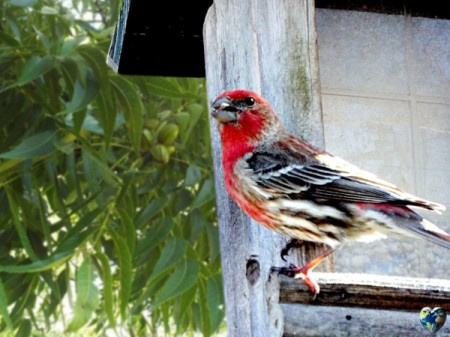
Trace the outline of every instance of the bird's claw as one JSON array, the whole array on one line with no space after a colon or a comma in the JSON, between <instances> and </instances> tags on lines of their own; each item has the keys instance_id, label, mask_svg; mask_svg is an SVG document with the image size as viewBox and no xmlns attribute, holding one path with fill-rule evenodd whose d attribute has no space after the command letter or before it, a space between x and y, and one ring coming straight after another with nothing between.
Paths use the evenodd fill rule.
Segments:
<instances>
[{"instance_id":1,"label":"bird's claw","mask_svg":"<svg viewBox=\"0 0 450 337\"><path fill-rule=\"evenodd\" d=\"M292 239L288 241L285 246L281 251L280 255L282 260L285 261L286 261L285 257L289 255L289 251L293 248L296 247L300 247L303 243L303 241L295 239Z\"/></svg>"},{"instance_id":2,"label":"bird's claw","mask_svg":"<svg viewBox=\"0 0 450 337\"><path fill-rule=\"evenodd\" d=\"M292 264L288 267L272 267L271 270L276 272L280 275L284 275L288 277L300 280L303 280L310 289L313 294L313 299L315 299L317 295L320 291L320 287L316 280L312 278L309 274L310 270L309 266L307 266L300 268Z\"/></svg>"},{"instance_id":3,"label":"bird's claw","mask_svg":"<svg viewBox=\"0 0 450 337\"><path fill-rule=\"evenodd\" d=\"M271 270L277 272L278 272L279 275L284 275L288 277L295 278L298 273L299 273L301 269L292 264L291 263L289 267L272 267Z\"/></svg>"}]
</instances>

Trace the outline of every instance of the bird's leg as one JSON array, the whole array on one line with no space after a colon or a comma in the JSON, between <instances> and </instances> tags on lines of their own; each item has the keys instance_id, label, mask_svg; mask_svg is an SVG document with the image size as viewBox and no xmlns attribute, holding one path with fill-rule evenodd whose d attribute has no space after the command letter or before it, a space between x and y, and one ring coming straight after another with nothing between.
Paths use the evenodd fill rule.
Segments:
<instances>
[{"instance_id":1,"label":"bird's leg","mask_svg":"<svg viewBox=\"0 0 450 337\"><path fill-rule=\"evenodd\" d=\"M289 255L289 251L293 248L295 247L298 248L303 244L303 240L293 239L292 239L288 241L283 249L282 249L280 254L283 261L286 261L285 257Z\"/></svg>"},{"instance_id":2,"label":"bird's leg","mask_svg":"<svg viewBox=\"0 0 450 337\"><path fill-rule=\"evenodd\" d=\"M314 294L315 297L320 291L319 283L314 279L310 276L310 272L322 262L326 257L330 255L333 251L332 249L328 249L308 263L303 267L297 267L291 264L289 267L273 267L272 270L284 275L297 279L303 280Z\"/></svg>"}]
</instances>

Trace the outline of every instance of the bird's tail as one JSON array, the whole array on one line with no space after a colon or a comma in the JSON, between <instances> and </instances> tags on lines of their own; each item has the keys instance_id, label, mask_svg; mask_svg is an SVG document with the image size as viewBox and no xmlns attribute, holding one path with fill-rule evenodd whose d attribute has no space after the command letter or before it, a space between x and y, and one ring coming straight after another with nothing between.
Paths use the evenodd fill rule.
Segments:
<instances>
[{"instance_id":1,"label":"bird's tail","mask_svg":"<svg viewBox=\"0 0 450 337\"><path fill-rule=\"evenodd\" d=\"M446 207L444 205L434 202L423 199L418 198L414 197L415 198L409 199L411 202L417 204L411 206L416 206L421 207L426 209L431 210L439 214L443 214L441 213L446 210Z\"/></svg>"},{"instance_id":2,"label":"bird's tail","mask_svg":"<svg viewBox=\"0 0 450 337\"><path fill-rule=\"evenodd\" d=\"M421 221L413 221L405 219L404 222L404 227L418 236L445 248L450 249L450 234L449 234L434 224L429 221L425 219L421 219Z\"/></svg>"}]
</instances>

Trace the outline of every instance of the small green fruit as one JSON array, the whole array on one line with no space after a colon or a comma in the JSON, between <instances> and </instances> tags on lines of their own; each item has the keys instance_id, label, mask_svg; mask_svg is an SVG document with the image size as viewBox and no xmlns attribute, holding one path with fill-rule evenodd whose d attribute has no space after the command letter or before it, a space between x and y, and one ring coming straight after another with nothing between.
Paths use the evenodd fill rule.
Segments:
<instances>
[{"instance_id":1,"label":"small green fruit","mask_svg":"<svg viewBox=\"0 0 450 337\"><path fill-rule=\"evenodd\" d=\"M175 124L170 123L166 125L159 131L157 138L158 142L161 144L168 145L172 144L178 136L179 132L179 127Z\"/></svg>"},{"instance_id":2,"label":"small green fruit","mask_svg":"<svg viewBox=\"0 0 450 337\"><path fill-rule=\"evenodd\" d=\"M167 147L161 144L157 144L151 149L151 153L155 160L156 160L162 163L166 163L169 161L170 157L169 151L168 151Z\"/></svg>"},{"instance_id":3,"label":"small green fruit","mask_svg":"<svg viewBox=\"0 0 450 337\"><path fill-rule=\"evenodd\" d=\"M148 143L151 144L153 139L153 135L151 131L147 129L144 129L143 132L143 134Z\"/></svg>"}]
</instances>

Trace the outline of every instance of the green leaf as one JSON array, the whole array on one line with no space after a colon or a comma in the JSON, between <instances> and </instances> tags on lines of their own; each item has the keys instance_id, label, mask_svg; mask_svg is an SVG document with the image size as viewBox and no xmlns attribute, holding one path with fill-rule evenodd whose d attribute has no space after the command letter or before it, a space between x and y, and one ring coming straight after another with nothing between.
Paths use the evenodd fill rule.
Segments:
<instances>
[{"instance_id":1,"label":"green leaf","mask_svg":"<svg viewBox=\"0 0 450 337\"><path fill-rule=\"evenodd\" d=\"M117 184L116 177L114 174L105 162L105 161L100 158L97 153L88 150L84 147L83 156L83 162L86 179L90 183L91 187L95 192L99 187L98 185L101 180L105 181L109 185L114 186Z\"/></svg>"},{"instance_id":2,"label":"green leaf","mask_svg":"<svg viewBox=\"0 0 450 337\"><path fill-rule=\"evenodd\" d=\"M16 17L12 15L8 15L8 12L10 11L5 11L4 14L4 16L9 27L12 32L17 40L21 41L22 33L20 28L19 27L19 23Z\"/></svg>"},{"instance_id":3,"label":"green leaf","mask_svg":"<svg viewBox=\"0 0 450 337\"><path fill-rule=\"evenodd\" d=\"M33 261L38 260L38 257L35 252L28 237L25 227L19 216L19 208L14 199L14 198L8 188L6 191L9 205L10 213L12 217L17 233L24 248L28 255Z\"/></svg>"},{"instance_id":4,"label":"green leaf","mask_svg":"<svg viewBox=\"0 0 450 337\"><path fill-rule=\"evenodd\" d=\"M47 6L43 6L40 11L41 14L48 15L57 15L58 13L58 12L55 8Z\"/></svg>"},{"instance_id":5,"label":"green leaf","mask_svg":"<svg viewBox=\"0 0 450 337\"><path fill-rule=\"evenodd\" d=\"M103 291L104 309L108 318L110 324L113 328L116 325L114 313L113 287L113 280L110 266L108 258L105 254L99 252L96 256L100 262L102 273L103 287Z\"/></svg>"},{"instance_id":6,"label":"green leaf","mask_svg":"<svg viewBox=\"0 0 450 337\"><path fill-rule=\"evenodd\" d=\"M80 232L71 231L61 243L53 254L47 258L33 262L29 264L17 265L0 265L0 272L19 273L30 273L46 271L57 267L68 260L74 253L77 248L83 245L88 238L95 232L98 230L98 227L93 226L86 228L81 228L77 224L76 228L80 229Z\"/></svg>"},{"instance_id":7,"label":"green leaf","mask_svg":"<svg viewBox=\"0 0 450 337\"><path fill-rule=\"evenodd\" d=\"M219 307L223 304L222 296L223 298L222 291L222 275L215 275L215 276L208 278L207 285L207 303L211 325L212 331L216 331L223 319L223 314L224 316L223 310Z\"/></svg>"},{"instance_id":8,"label":"green leaf","mask_svg":"<svg viewBox=\"0 0 450 337\"><path fill-rule=\"evenodd\" d=\"M182 84L183 79L172 77L158 77L154 76L149 79L148 84L149 88L152 93L162 97L174 98L179 99L179 98L192 99L197 99L202 98L198 94L194 92L189 90L186 86Z\"/></svg>"},{"instance_id":9,"label":"green leaf","mask_svg":"<svg viewBox=\"0 0 450 337\"><path fill-rule=\"evenodd\" d=\"M56 149L54 144L57 138L57 131L45 131L29 137L24 139L20 144L16 146L13 150L0 154L0 158L11 159L31 159L37 157L41 157L47 155L51 153Z\"/></svg>"},{"instance_id":10,"label":"green leaf","mask_svg":"<svg viewBox=\"0 0 450 337\"><path fill-rule=\"evenodd\" d=\"M192 202L192 194L189 190L185 189L181 189L177 194L178 194L176 198L174 210L178 213L189 207Z\"/></svg>"},{"instance_id":11,"label":"green leaf","mask_svg":"<svg viewBox=\"0 0 450 337\"><path fill-rule=\"evenodd\" d=\"M68 232L60 242L55 252L72 252L76 249L84 245L84 244L93 234L99 230L99 226L95 226L94 224L97 218L104 210L100 207L99 207L81 217L75 226L71 228Z\"/></svg>"},{"instance_id":12,"label":"green leaf","mask_svg":"<svg viewBox=\"0 0 450 337\"><path fill-rule=\"evenodd\" d=\"M139 228L152 219L158 213L159 213L168 201L168 199L166 196L162 196L162 197L152 200L148 206L146 207L136 216L135 223L136 228Z\"/></svg>"},{"instance_id":13,"label":"green leaf","mask_svg":"<svg viewBox=\"0 0 450 337\"><path fill-rule=\"evenodd\" d=\"M207 202L213 199L215 195L214 192L214 185L212 179L207 179L204 183L201 188L193 202L192 201L191 208L193 208L191 209L200 207Z\"/></svg>"},{"instance_id":14,"label":"green leaf","mask_svg":"<svg viewBox=\"0 0 450 337\"><path fill-rule=\"evenodd\" d=\"M38 277L32 277L30 282L27 288L15 302L14 308L11 313L11 317L14 323L19 322L23 319L24 313L26 308L34 307L36 299L35 289L38 283Z\"/></svg>"},{"instance_id":15,"label":"green leaf","mask_svg":"<svg viewBox=\"0 0 450 337\"><path fill-rule=\"evenodd\" d=\"M77 272L76 285L77 297L74 309L74 314L72 319L67 328L67 332L75 332L88 323L92 315L98 306L99 302L99 291L94 282L97 275L94 264L89 256L83 262Z\"/></svg>"},{"instance_id":16,"label":"green leaf","mask_svg":"<svg viewBox=\"0 0 450 337\"><path fill-rule=\"evenodd\" d=\"M200 283L199 291L200 295L199 301L200 308L201 326L201 330L204 336L207 337L211 336L212 331L211 328L211 322L210 311L208 305L208 301L207 292L205 284L202 279Z\"/></svg>"},{"instance_id":17,"label":"green leaf","mask_svg":"<svg viewBox=\"0 0 450 337\"><path fill-rule=\"evenodd\" d=\"M73 126L75 131L84 130L103 136L104 135L104 131L102 127L96 119L91 115L86 114L86 110L81 110L74 114L73 119L74 119L72 125L69 123L67 124Z\"/></svg>"},{"instance_id":18,"label":"green leaf","mask_svg":"<svg viewBox=\"0 0 450 337\"><path fill-rule=\"evenodd\" d=\"M203 112L203 108L200 104L194 103L189 107L189 111L190 119L189 126L185 134L185 138L188 139L194 129L198 124L198 122Z\"/></svg>"},{"instance_id":19,"label":"green leaf","mask_svg":"<svg viewBox=\"0 0 450 337\"><path fill-rule=\"evenodd\" d=\"M94 72L98 82L103 85L109 85L108 69L106 65L106 56L100 48L91 45L83 44L78 47L77 49L80 54L87 62Z\"/></svg>"},{"instance_id":20,"label":"green leaf","mask_svg":"<svg viewBox=\"0 0 450 337\"><path fill-rule=\"evenodd\" d=\"M67 291L67 287L69 276L68 268L61 271L57 277L57 281L55 286L52 291L50 295L50 299L48 305L44 307L46 317L50 317L56 310L58 305L60 305L63 298Z\"/></svg>"},{"instance_id":21,"label":"green leaf","mask_svg":"<svg viewBox=\"0 0 450 337\"><path fill-rule=\"evenodd\" d=\"M18 299L23 296L28 290L30 286L34 280L34 274L4 274L3 281L3 285L7 295L6 299L7 299L9 305L14 304L12 303L17 303ZM10 314L10 315L14 323L14 309Z\"/></svg>"},{"instance_id":22,"label":"green leaf","mask_svg":"<svg viewBox=\"0 0 450 337\"><path fill-rule=\"evenodd\" d=\"M177 264L185 254L187 247L187 243L182 239L178 237L175 237L170 239L164 247L150 277L149 277L146 284L150 284L153 282Z\"/></svg>"},{"instance_id":23,"label":"green leaf","mask_svg":"<svg viewBox=\"0 0 450 337\"><path fill-rule=\"evenodd\" d=\"M153 77L146 83L149 87L152 94L164 97L173 98L179 98L182 94L180 87L176 85L171 81L166 78L162 77Z\"/></svg>"},{"instance_id":24,"label":"green leaf","mask_svg":"<svg viewBox=\"0 0 450 337\"><path fill-rule=\"evenodd\" d=\"M0 175L1 175L14 168L17 168L17 165L23 160L17 159L12 159L10 160L4 161L4 162L0 164Z\"/></svg>"},{"instance_id":25,"label":"green leaf","mask_svg":"<svg viewBox=\"0 0 450 337\"><path fill-rule=\"evenodd\" d=\"M201 177L201 172L197 165L191 164L188 168L186 174L185 184L186 186L190 186L194 185L200 181Z\"/></svg>"},{"instance_id":26,"label":"green leaf","mask_svg":"<svg viewBox=\"0 0 450 337\"><path fill-rule=\"evenodd\" d=\"M8 0L8 1L11 5L19 7L23 7L34 6L37 2L39 0Z\"/></svg>"},{"instance_id":27,"label":"green leaf","mask_svg":"<svg viewBox=\"0 0 450 337\"><path fill-rule=\"evenodd\" d=\"M133 278L132 257L128 246L125 240L114 231L110 231L111 235L112 235L115 247L115 252L118 257L119 261L120 273L120 306L121 316L125 319L127 315L128 304L131 293L132 284Z\"/></svg>"},{"instance_id":28,"label":"green leaf","mask_svg":"<svg viewBox=\"0 0 450 337\"><path fill-rule=\"evenodd\" d=\"M73 57L65 57L61 62L60 66L61 70L61 74L64 78L66 90L73 93L75 81L78 79L83 82L83 73L91 69L88 68L82 64ZM79 71L81 67L84 71Z\"/></svg>"},{"instance_id":29,"label":"green leaf","mask_svg":"<svg viewBox=\"0 0 450 337\"><path fill-rule=\"evenodd\" d=\"M177 302L175 306L174 318L177 325L177 334L182 335L182 332L186 330L183 324L179 324L186 320L186 316L188 316L192 312L191 307L197 294L198 288L197 286L193 286L188 290L186 291L176 300Z\"/></svg>"},{"instance_id":30,"label":"green leaf","mask_svg":"<svg viewBox=\"0 0 450 337\"><path fill-rule=\"evenodd\" d=\"M189 240L192 245L197 239L206 226L210 226L210 225L205 219L202 214L198 209L194 209L191 213L190 222L190 231Z\"/></svg>"},{"instance_id":31,"label":"green leaf","mask_svg":"<svg viewBox=\"0 0 450 337\"><path fill-rule=\"evenodd\" d=\"M25 64L22 70L21 75L14 85L21 86L43 75L54 67L54 63L53 58L49 55L43 57L37 56L32 56Z\"/></svg>"},{"instance_id":32,"label":"green leaf","mask_svg":"<svg viewBox=\"0 0 450 337\"><path fill-rule=\"evenodd\" d=\"M219 240L218 227L217 226L209 225L211 226L207 226L208 243L209 249L209 257L212 261L218 257L220 253L220 245Z\"/></svg>"},{"instance_id":33,"label":"green leaf","mask_svg":"<svg viewBox=\"0 0 450 337\"><path fill-rule=\"evenodd\" d=\"M51 44L49 40L45 34L40 31L40 30L35 27L33 27L34 30L38 36L40 41L42 42L43 46L47 49L51 48Z\"/></svg>"},{"instance_id":34,"label":"green leaf","mask_svg":"<svg viewBox=\"0 0 450 337\"><path fill-rule=\"evenodd\" d=\"M174 116L177 121L177 122L180 127L180 129L181 133L186 132L189 125L190 118L190 114L186 112L179 112Z\"/></svg>"},{"instance_id":35,"label":"green leaf","mask_svg":"<svg viewBox=\"0 0 450 337\"><path fill-rule=\"evenodd\" d=\"M105 145L108 149L112 136L116 120L117 110L114 104L114 98L111 92L111 88L109 80L108 69L105 64L106 57L99 48L93 46L81 45L77 49L92 69L94 72L96 80L100 85L100 90L96 100L97 112L98 118L103 128Z\"/></svg>"},{"instance_id":36,"label":"green leaf","mask_svg":"<svg viewBox=\"0 0 450 337\"><path fill-rule=\"evenodd\" d=\"M31 336L32 326L31 321L28 319L24 319L26 320L21 321L20 326L15 336L16 337L27 337Z\"/></svg>"},{"instance_id":37,"label":"green leaf","mask_svg":"<svg viewBox=\"0 0 450 337\"><path fill-rule=\"evenodd\" d=\"M119 213L124 232L125 232L125 238L131 254L133 254L135 249L136 235L136 230L134 226L133 220L125 209L118 209L118 213Z\"/></svg>"},{"instance_id":38,"label":"green leaf","mask_svg":"<svg viewBox=\"0 0 450 337\"><path fill-rule=\"evenodd\" d=\"M192 310L193 324L196 330L202 330L203 327L202 324L201 308L199 304L197 303L193 303L192 306Z\"/></svg>"},{"instance_id":39,"label":"green leaf","mask_svg":"<svg viewBox=\"0 0 450 337\"><path fill-rule=\"evenodd\" d=\"M134 86L130 81L118 76L111 77L111 83L116 96L122 108L127 126L129 136L135 152L139 154L140 150L141 140L143 128L143 123L144 107L141 98L138 93L137 86Z\"/></svg>"},{"instance_id":40,"label":"green leaf","mask_svg":"<svg viewBox=\"0 0 450 337\"><path fill-rule=\"evenodd\" d=\"M65 251L65 252L56 253L45 259L39 260L29 264L21 265L0 265L0 272L17 273L29 273L40 272L53 269L57 267L66 261L72 256L72 252Z\"/></svg>"},{"instance_id":41,"label":"green leaf","mask_svg":"<svg viewBox=\"0 0 450 337\"><path fill-rule=\"evenodd\" d=\"M13 330L13 326L12 321L10 315L8 311L8 305L6 293L2 280L0 278L0 311L2 318L5 322L7 326L11 331Z\"/></svg>"},{"instance_id":42,"label":"green leaf","mask_svg":"<svg viewBox=\"0 0 450 337\"><path fill-rule=\"evenodd\" d=\"M99 87L93 73L91 69L87 69L86 74L86 78L82 82L78 77L75 81L73 94L72 99L67 105L66 111L63 113L73 113L86 108L89 103L96 97L99 91Z\"/></svg>"},{"instance_id":43,"label":"green leaf","mask_svg":"<svg viewBox=\"0 0 450 337\"><path fill-rule=\"evenodd\" d=\"M185 146L188 139L187 134L190 122L190 117L189 113L183 111L178 113L174 116L180 128L180 137L182 141L183 146Z\"/></svg>"},{"instance_id":44,"label":"green leaf","mask_svg":"<svg viewBox=\"0 0 450 337\"><path fill-rule=\"evenodd\" d=\"M108 148L112 138L116 121L117 110L113 104L113 98L109 90L104 89L104 86L102 86L96 101L97 103L97 110L98 118L103 129L105 146Z\"/></svg>"},{"instance_id":45,"label":"green leaf","mask_svg":"<svg viewBox=\"0 0 450 337\"><path fill-rule=\"evenodd\" d=\"M20 42L13 37L1 31L0 32L0 41L2 41L12 47L16 47L20 46Z\"/></svg>"},{"instance_id":46,"label":"green leaf","mask_svg":"<svg viewBox=\"0 0 450 337\"><path fill-rule=\"evenodd\" d=\"M143 239L139 241L136 247L135 254L137 257L155 248L160 243L165 241L166 238L175 225L172 219L168 218L164 218L158 220L156 225L152 226L149 231L147 231L146 235Z\"/></svg>"},{"instance_id":47,"label":"green leaf","mask_svg":"<svg viewBox=\"0 0 450 337\"><path fill-rule=\"evenodd\" d=\"M78 35L80 36L69 37L71 38L66 38L63 42L63 44L61 50L61 56L67 57L70 55L74 54L75 49L86 39L86 35Z\"/></svg>"},{"instance_id":48,"label":"green leaf","mask_svg":"<svg viewBox=\"0 0 450 337\"><path fill-rule=\"evenodd\" d=\"M174 272L169 278L163 287L153 303L153 308L157 307L162 304L182 294L194 285L197 281L199 275L200 267L198 263L194 261L189 259L185 259L178 265Z\"/></svg>"}]
</instances>

